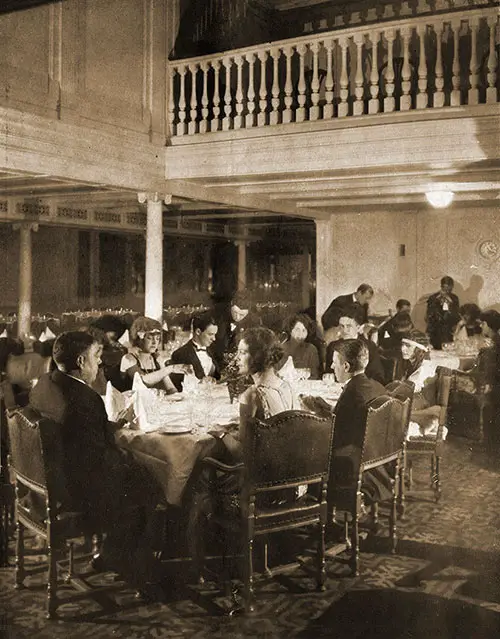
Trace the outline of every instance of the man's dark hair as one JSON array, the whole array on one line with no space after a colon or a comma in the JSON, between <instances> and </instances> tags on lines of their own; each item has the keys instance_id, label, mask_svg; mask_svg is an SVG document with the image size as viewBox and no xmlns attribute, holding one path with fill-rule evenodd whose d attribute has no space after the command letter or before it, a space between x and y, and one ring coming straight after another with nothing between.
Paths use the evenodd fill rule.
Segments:
<instances>
[{"instance_id":1,"label":"man's dark hair","mask_svg":"<svg viewBox=\"0 0 500 639\"><path fill-rule=\"evenodd\" d=\"M407 312L400 312L395 315L392 321L392 325L395 331L400 333L407 332L414 328L414 326L410 314Z\"/></svg>"},{"instance_id":2,"label":"man's dark hair","mask_svg":"<svg viewBox=\"0 0 500 639\"><path fill-rule=\"evenodd\" d=\"M356 292L358 292L362 294L368 293L372 295L373 297L374 293L373 288L369 285L365 283L361 283L358 287Z\"/></svg>"},{"instance_id":3,"label":"man's dark hair","mask_svg":"<svg viewBox=\"0 0 500 639\"><path fill-rule=\"evenodd\" d=\"M454 285L454 279L449 276L444 276L441 280L440 282L441 286L447 285L453 287Z\"/></svg>"},{"instance_id":4,"label":"man's dark hair","mask_svg":"<svg viewBox=\"0 0 500 639\"><path fill-rule=\"evenodd\" d=\"M68 373L79 368L77 363L78 357L87 351L96 341L93 336L86 332L80 331L69 331L63 333L58 336L54 343L52 356L55 362L60 370Z\"/></svg>"},{"instance_id":5,"label":"man's dark hair","mask_svg":"<svg viewBox=\"0 0 500 639\"><path fill-rule=\"evenodd\" d=\"M484 311L480 313L480 320L486 323L490 329L496 332L500 331L500 313L493 309Z\"/></svg>"},{"instance_id":6,"label":"man's dark hair","mask_svg":"<svg viewBox=\"0 0 500 639\"><path fill-rule=\"evenodd\" d=\"M350 373L356 373L361 372L365 370L369 359L369 352L366 343L360 339L347 339L345 340L340 340L335 343L334 348L350 366Z\"/></svg>"},{"instance_id":7,"label":"man's dark hair","mask_svg":"<svg viewBox=\"0 0 500 639\"><path fill-rule=\"evenodd\" d=\"M396 303L396 307L397 311L399 311L405 306L410 306L411 308L411 304L409 300L403 298L399 298Z\"/></svg>"},{"instance_id":8,"label":"man's dark hair","mask_svg":"<svg viewBox=\"0 0 500 639\"><path fill-rule=\"evenodd\" d=\"M198 328L202 333L206 330L208 326L213 325L217 326L217 322L214 318L210 313L205 313L198 315L194 316L192 322L192 328L193 332Z\"/></svg>"},{"instance_id":9,"label":"man's dark hair","mask_svg":"<svg viewBox=\"0 0 500 639\"><path fill-rule=\"evenodd\" d=\"M345 317L353 319L359 326L363 325L364 321L364 317L363 310L359 305L353 306L340 313L339 322L341 317Z\"/></svg>"},{"instance_id":10,"label":"man's dark hair","mask_svg":"<svg viewBox=\"0 0 500 639\"><path fill-rule=\"evenodd\" d=\"M239 309L245 310L250 309L251 305L250 299L248 295L245 291L237 291L233 296L231 300L231 306L238 306Z\"/></svg>"},{"instance_id":11,"label":"man's dark hair","mask_svg":"<svg viewBox=\"0 0 500 639\"><path fill-rule=\"evenodd\" d=\"M459 314L463 317L467 316L471 322L476 322L480 317L481 311L478 305L473 303L466 303L461 306L459 310Z\"/></svg>"}]
</instances>

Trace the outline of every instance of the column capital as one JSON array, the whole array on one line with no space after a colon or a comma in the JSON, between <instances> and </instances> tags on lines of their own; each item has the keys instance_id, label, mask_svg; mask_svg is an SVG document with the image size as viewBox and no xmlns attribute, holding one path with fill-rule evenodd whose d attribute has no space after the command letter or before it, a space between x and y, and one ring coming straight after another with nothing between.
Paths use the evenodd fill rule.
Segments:
<instances>
[{"instance_id":1,"label":"column capital","mask_svg":"<svg viewBox=\"0 0 500 639\"><path fill-rule=\"evenodd\" d=\"M37 232L39 228L39 224L34 222L17 222L12 225L14 231L15 230L19 230L23 229L31 231Z\"/></svg>"},{"instance_id":2,"label":"column capital","mask_svg":"<svg viewBox=\"0 0 500 639\"><path fill-rule=\"evenodd\" d=\"M163 194L156 192L139 192L137 195L139 203L143 204L149 201L153 202L157 202L162 201L167 205L171 204L172 200L172 194Z\"/></svg>"}]
</instances>

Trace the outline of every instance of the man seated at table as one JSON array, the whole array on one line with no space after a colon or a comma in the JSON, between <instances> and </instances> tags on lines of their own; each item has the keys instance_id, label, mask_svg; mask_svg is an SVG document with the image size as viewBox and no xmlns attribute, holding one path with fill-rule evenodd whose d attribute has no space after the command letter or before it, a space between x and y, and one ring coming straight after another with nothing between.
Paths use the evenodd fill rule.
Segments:
<instances>
[{"instance_id":1,"label":"man seated at table","mask_svg":"<svg viewBox=\"0 0 500 639\"><path fill-rule=\"evenodd\" d=\"M333 357L336 346L339 341L350 339L359 339L363 341L369 353L369 360L366 369L366 376L383 384L385 380L384 368L380 357L377 345L372 341L365 338L364 335L360 335L360 328L362 323L361 316L356 311L352 311L343 315L339 320L339 326L340 340L330 343L327 348L325 359L325 370L328 374L334 372L333 367Z\"/></svg>"},{"instance_id":2,"label":"man seated at table","mask_svg":"<svg viewBox=\"0 0 500 639\"><path fill-rule=\"evenodd\" d=\"M338 326L341 317L355 313L360 317L360 323L363 324L368 321L368 307L374 293L373 288L367 284L361 284L354 293L339 296L333 300L322 316L321 320L325 334L330 328Z\"/></svg>"},{"instance_id":3,"label":"man seated at table","mask_svg":"<svg viewBox=\"0 0 500 639\"><path fill-rule=\"evenodd\" d=\"M42 415L60 424L64 456L64 471L71 503L66 505L68 510L76 510L84 513L107 532L100 564L124 573L127 579L135 581L141 587L152 578L153 556L149 542L151 515L159 495L155 480L116 446L113 433L125 423L125 417L117 423L109 422L102 398L91 387L96 377L101 360L102 347L88 332L63 332L54 343L53 356L57 369L42 375L30 395L30 405Z\"/></svg>"},{"instance_id":4,"label":"man seated at table","mask_svg":"<svg viewBox=\"0 0 500 639\"><path fill-rule=\"evenodd\" d=\"M346 339L337 341L333 354L333 369L337 382L345 384L335 408L335 427L333 441L333 452L329 486L329 493L339 482L345 483L355 479L351 474L353 469L359 466L364 439L368 406L371 401L380 396L386 394L386 390L382 384L368 377L365 373L369 358L369 354L366 342L360 339ZM368 501L383 501L391 496L391 484L389 476L385 469L375 469L365 473L363 477L362 491ZM331 497L327 500L331 503Z\"/></svg>"},{"instance_id":5,"label":"man seated at table","mask_svg":"<svg viewBox=\"0 0 500 639\"><path fill-rule=\"evenodd\" d=\"M399 328L401 316L403 316L405 320L411 315L411 303L407 300L402 298L397 300L396 305L396 313L387 319L378 326L378 337L379 335L378 343L381 344L383 340L391 339L396 334L400 332ZM412 325L409 330L413 327Z\"/></svg>"},{"instance_id":6,"label":"man seated at table","mask_svg":"<svg viewBox=\"0 0 500 639\"><path fill-rule=\"evenodd\" d=\"M200 380L207 377L216 379L220 379L220 373L213 345L218 331L218 327L214 318L207 313L193 317L192 326L193 337L184 345L172 353L170 364L182 364L193 366L194 375ZM182 390L182 383L185 375L176 373L172 373L170 377L172 381L178 390Z\"/></svg>"}]
</instances>

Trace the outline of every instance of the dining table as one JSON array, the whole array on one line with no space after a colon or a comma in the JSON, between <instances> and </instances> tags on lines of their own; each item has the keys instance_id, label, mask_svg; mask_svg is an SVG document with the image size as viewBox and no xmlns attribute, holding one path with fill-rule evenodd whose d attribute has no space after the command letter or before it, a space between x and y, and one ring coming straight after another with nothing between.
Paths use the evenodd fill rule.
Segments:
<instances>
[{"instance_id":1,"label":"dining table","mask_svg":"<svg viewBox=\"0 0 500 639\"><path fill-rule=\"evenodd\" d=\"M231 402L226 383L216 384L199 384L197 389L171 395L167 395L157 391L150 391L147 419L147 425L135 430L127 428L119 429L114 436L118 446L130 452L138 463L146 467L156 479L162 488L167 504L181 507L186 488L198 461L210 455L215 449L218 440L209 433L215 430L235 431L238 427L239 417L239 401ZM330 382L326 383L319 380L302 380L294 383L294 390L298 396L304 398L301 408L309 409L311 403L305 400L312 398L320 398L333 409L341 390L341 385Z\"/></svg>"}]
</instances>

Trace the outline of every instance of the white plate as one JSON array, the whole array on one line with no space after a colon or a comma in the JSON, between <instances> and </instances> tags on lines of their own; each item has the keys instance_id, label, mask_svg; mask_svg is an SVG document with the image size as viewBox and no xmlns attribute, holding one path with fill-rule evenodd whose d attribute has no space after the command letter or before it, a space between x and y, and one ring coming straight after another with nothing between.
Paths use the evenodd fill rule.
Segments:
<instances>
[{"instance_id":1,"label":"white plate","mask_svg":"<svg viewBox=\"0 0 500 639\"><path fill-rule=\"evenodd\" d=\"M158 428L158 432L160 433L167 434L181 434L188 433L192 432L192 427L190 426L180 426L176 427L170 426L163 426Z\"/></svg>"}]
</instances>

